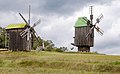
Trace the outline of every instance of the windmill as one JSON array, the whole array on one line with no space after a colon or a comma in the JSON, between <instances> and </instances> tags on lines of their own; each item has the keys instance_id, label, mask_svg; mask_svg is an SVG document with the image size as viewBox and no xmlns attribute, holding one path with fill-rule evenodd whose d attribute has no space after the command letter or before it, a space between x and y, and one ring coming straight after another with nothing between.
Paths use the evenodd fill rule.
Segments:
<instances>
[{"instance_id":1,"label":"windmill","mask_svg":"<svg viewBox=\"0 0 120 74\"><path fill-rule=\"evenodd\" d=\"M73 37L74 39L74 43L70 43L73 45L77 47L78 47L78 51L83 52L83 51L90 52L90 47L93 47L94 45L94 30L95 28L97 32L102 36L104 32L101 28L96 25L99 24L103 17L103 14L100 14L98 18L96 20L95 24L93 24L93 6L90 6L90 20L87 19L87 17L82 17L78 18L77 23L76 21L74 28L75 26L75 37Z\"/></svg>"},{"instance_id":2,"label":"windmill","mask_svg":"<svg viewBox=\"0 0 120 74\"><path fill-rule=\"evenodd\" d=\"M7 33L6 38L7 38L8 48L10 51L30 51L31 47L33 43L33 39L36 38L40 45L40 40L37 33L36 32L34 28L39 24L40 24L41 20L40 18L37 22L35 22L32 27L30 24L30 5L29 7L29 19L27 22L26 20L20 12L19 14L24 21L26 23L22 23L10 24L5 28Z\"/></svg>"},{"instance_id":3,"label":"windmill","mask_svg":"<svg viewBox=\"0 0 120 74\"><path fill-rule=\"evenodd\" d=\"M38 35L36 31L34 29L39 23L40 25L41 19L40 19L36 22L35 22L32 27L30 24L30 5L29 7L29 18L28 23L21 13L19 13L19 14L24 21L27 25L27 28L21 32L20 31L20 35L23 39L24 38L27 36L27 49L28 51L32 48L31 47L32 44L30 43L33 41L30 41L34 39L32 39L34 35L35 39L36 38L39 43L40 43L40 40L38 39Z\"/></svg>"}]
</instances>

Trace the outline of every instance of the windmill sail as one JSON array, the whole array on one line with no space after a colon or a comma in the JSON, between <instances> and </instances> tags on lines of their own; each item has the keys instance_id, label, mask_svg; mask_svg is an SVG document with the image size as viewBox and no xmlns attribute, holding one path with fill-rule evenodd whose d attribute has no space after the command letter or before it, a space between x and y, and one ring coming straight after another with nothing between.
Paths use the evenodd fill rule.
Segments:
<instances>
[{"instance_id":1,"label":"windmill sail","mask_svg":"<svg viewBox=\"0 0 120 74\"><path fill-rule=\"evenodd\" d=\"M96 28L96 26L102 19L103 18L103 14L100 14L96 20L96 23L93 25L92 26L86 36L87 39L89 35L93 33L92 29L93 30L95 28L97 32L101 35L103 35L104 31L97 26Z\"/></svg>"},{"instance_id":2,"label":"windmill sail","mask_svg":"<svg viewBox=\"0 0 120 74\"><path fill-rule=\"evenodd\" d=\"M38 21L34 23L32 27L33 27L33 28L39 24L40 24L41 20L40 18Z\"/></svg>"},{"instance_id":3,"label":"windmill sail","mask_svg":"<svg viewBox=\"0 0 120 74\"><path fill-rule=\"evenodd\" d=\"M27 25L29 25L27 21L25 19L21 13L19 13L19 14Z\"/></svg>"},{"instance_id":4,"label":"windmill sail","mask_svg":"<svg viewBox=\"0 0 120 74\"><path fill-rule=\"evenodd\" d=\"M102 12L96 20L97 24L98 23L103 19L103 15Z\"/></svg>"},{"instance_id":5,"label":"windmill sail","mask_svg":"<svg viewBox=\"0 0 120 74\"><path fill-rule=\"evenodd\" d=\"M87 39L89 35L92 34L93 31L92 30L94 29L94 25L92 28L91 27L87 35L86 36Z\"/></svg>"},{"instance_id":6,"label":"windmill sail","mask_svg":"<svg viewBox=\"0 0 120 74\"><path fill-rule=\"evenodd\" d=\"M96 28L95 26L96 31L101 35L103 35L104 31L100 28L97 26Z\"/></svg>"}]
</instances>

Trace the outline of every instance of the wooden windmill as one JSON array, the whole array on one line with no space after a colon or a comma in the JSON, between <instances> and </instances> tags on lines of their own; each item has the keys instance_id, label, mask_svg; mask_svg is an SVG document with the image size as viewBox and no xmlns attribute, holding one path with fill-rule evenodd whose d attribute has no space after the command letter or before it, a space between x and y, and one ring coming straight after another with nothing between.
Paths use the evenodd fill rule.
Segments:
<instances>
[{"instance_id":1,"label":"wooden windmill","mask_svg":"<svg viewBox=\"0 0 120 74\"><path fill-rule=\"evenodd\" d=\"M78 51L83 52L83 51L90 52L90 47L93 47L94 45L94 30L95 28L97 32L101 35L103 35L104 31L97 26L98 23L99 25L99 23L103 17L103 16L101 13L100 15L96 20L95 24L93 24L93 6L90 6L90 20L87 19L87 17L82 17L78 18L77 23L76 21L74 28L75 26L75 37L73 37L74 39L74 43L70 43L73 45L77 47L78 47Z\"/></svg>"},{"instance_id":2,"label":"wooden windmill","mask_svg":"<svg viewBox=\"0 0 120 74\"><path fill-rule=\"evenodd\" d=\"M8 45L8 49L14 51L30 51L31 49L31 48L33 41L33 37L35 37L38 41L39 43L40 41L38 37L38 35L34 29L34 27L36 27L39 23L40 25L41 20L39 19L35 24L34 22L33 26L30 26L30 5L29 7L29 18L28 23L21 13L19 13L19 14L25 22L26 23L15 24L11 24L6 27L7 35Z\"/></svg>"}]
</instances>

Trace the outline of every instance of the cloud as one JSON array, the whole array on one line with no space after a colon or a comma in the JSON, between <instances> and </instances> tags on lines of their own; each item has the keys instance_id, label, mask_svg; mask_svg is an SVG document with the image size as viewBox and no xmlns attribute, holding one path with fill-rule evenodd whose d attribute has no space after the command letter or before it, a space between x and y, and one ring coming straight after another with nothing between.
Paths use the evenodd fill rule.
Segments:
<instances>
[{"instance_id":1,"label":"cloud","mask_svg":"<svg viewBox=\"0 0 120 74\"><path fill-rule=\"evenodd\" d=\"M61 46L70 46L70 43L73 42L73 38L72 40L73 35L73 31L74 27L73 28L74 22L73 18L75 17L64 18L66 17L50 16L52 17L49 17L45 18L47 17L43 18L44 23L43 21L43 24L41 21L41 25L37 26L41 28L36 28L36 31L40 33L39 34L45 38L45 39L49 39L53 41L56 45L60 47Z\"/></svg>"},{"instance_id":2,"label":"cloud","mask_svg":"<svg viewBox=\"0 0 120 74\"><path fill-rule=\"evenodd\" d=\"M68 15L68 16L73 14L74 12L78 11L91 4L108 4L109 3L110 5L111 1L108 2L107 0L96 0L98 1L94 0L74 0L76 1L72 0L45 0L44 4L42 5L44 6L39 6L38 9L40 9L40 12L46 14L47 16L47 14L51 15L52 14L56 14L62 16Z\"/></svg>"},{"instance_id":3,"label":"cloud","mask_svg":"<svg viewBox=\"0 0 120 74\"><path fill-rule=\"evenodd\" d=\"M13 1L7 0L1 0L0 3L0 8L1 6L0 10L3 11L7 11L5 12L12 11L19 12L28 13L28 5L31 4L32 6L32 12L35 13L44 15L55 14L59 15L63 15L63 16L72 14L76 11L78 11L82 9L84 7L90 4L107 4L112 2L110 0L109 2L106 0L74 0L76 1L72 0L11 0Z\"/></svg>"}]
</instances>

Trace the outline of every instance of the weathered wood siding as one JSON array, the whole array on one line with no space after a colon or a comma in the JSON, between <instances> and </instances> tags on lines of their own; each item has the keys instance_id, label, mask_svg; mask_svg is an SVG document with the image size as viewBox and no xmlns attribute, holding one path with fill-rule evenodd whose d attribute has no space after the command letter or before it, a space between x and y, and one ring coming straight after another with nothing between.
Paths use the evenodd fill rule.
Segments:
<instances>
[{"instance_id":1,"label":"weathered wood siding","mask_svg":"<svg viewBox=\"0 0 120 74\"><path fill-rule=\"evenodd\" d=\"M87 33L88 34L90 27L91 26L82 26L84 27L75 28L75 37L74 42L77 47L80 46L78 47L88 46L93 47L94 41L94 34L93 32L92 34L87 37L89 38L86 38ZM92 31L94 32L94 30Z\"/></svg>"},{"instance_id":2,"label":"weathered wood siding","mask_svg":"<svg viewBox=\"0 0 120 74\"><path fill-rule=\"evenodd\" d=\"M22 29L14 29L12 30L7 30L8 34L9 34L9 38L8 49L14 51L26 51L27 49L27 37L23 38L20 36L20 32L24 30Z\"/></svg>"}]
</instances>

